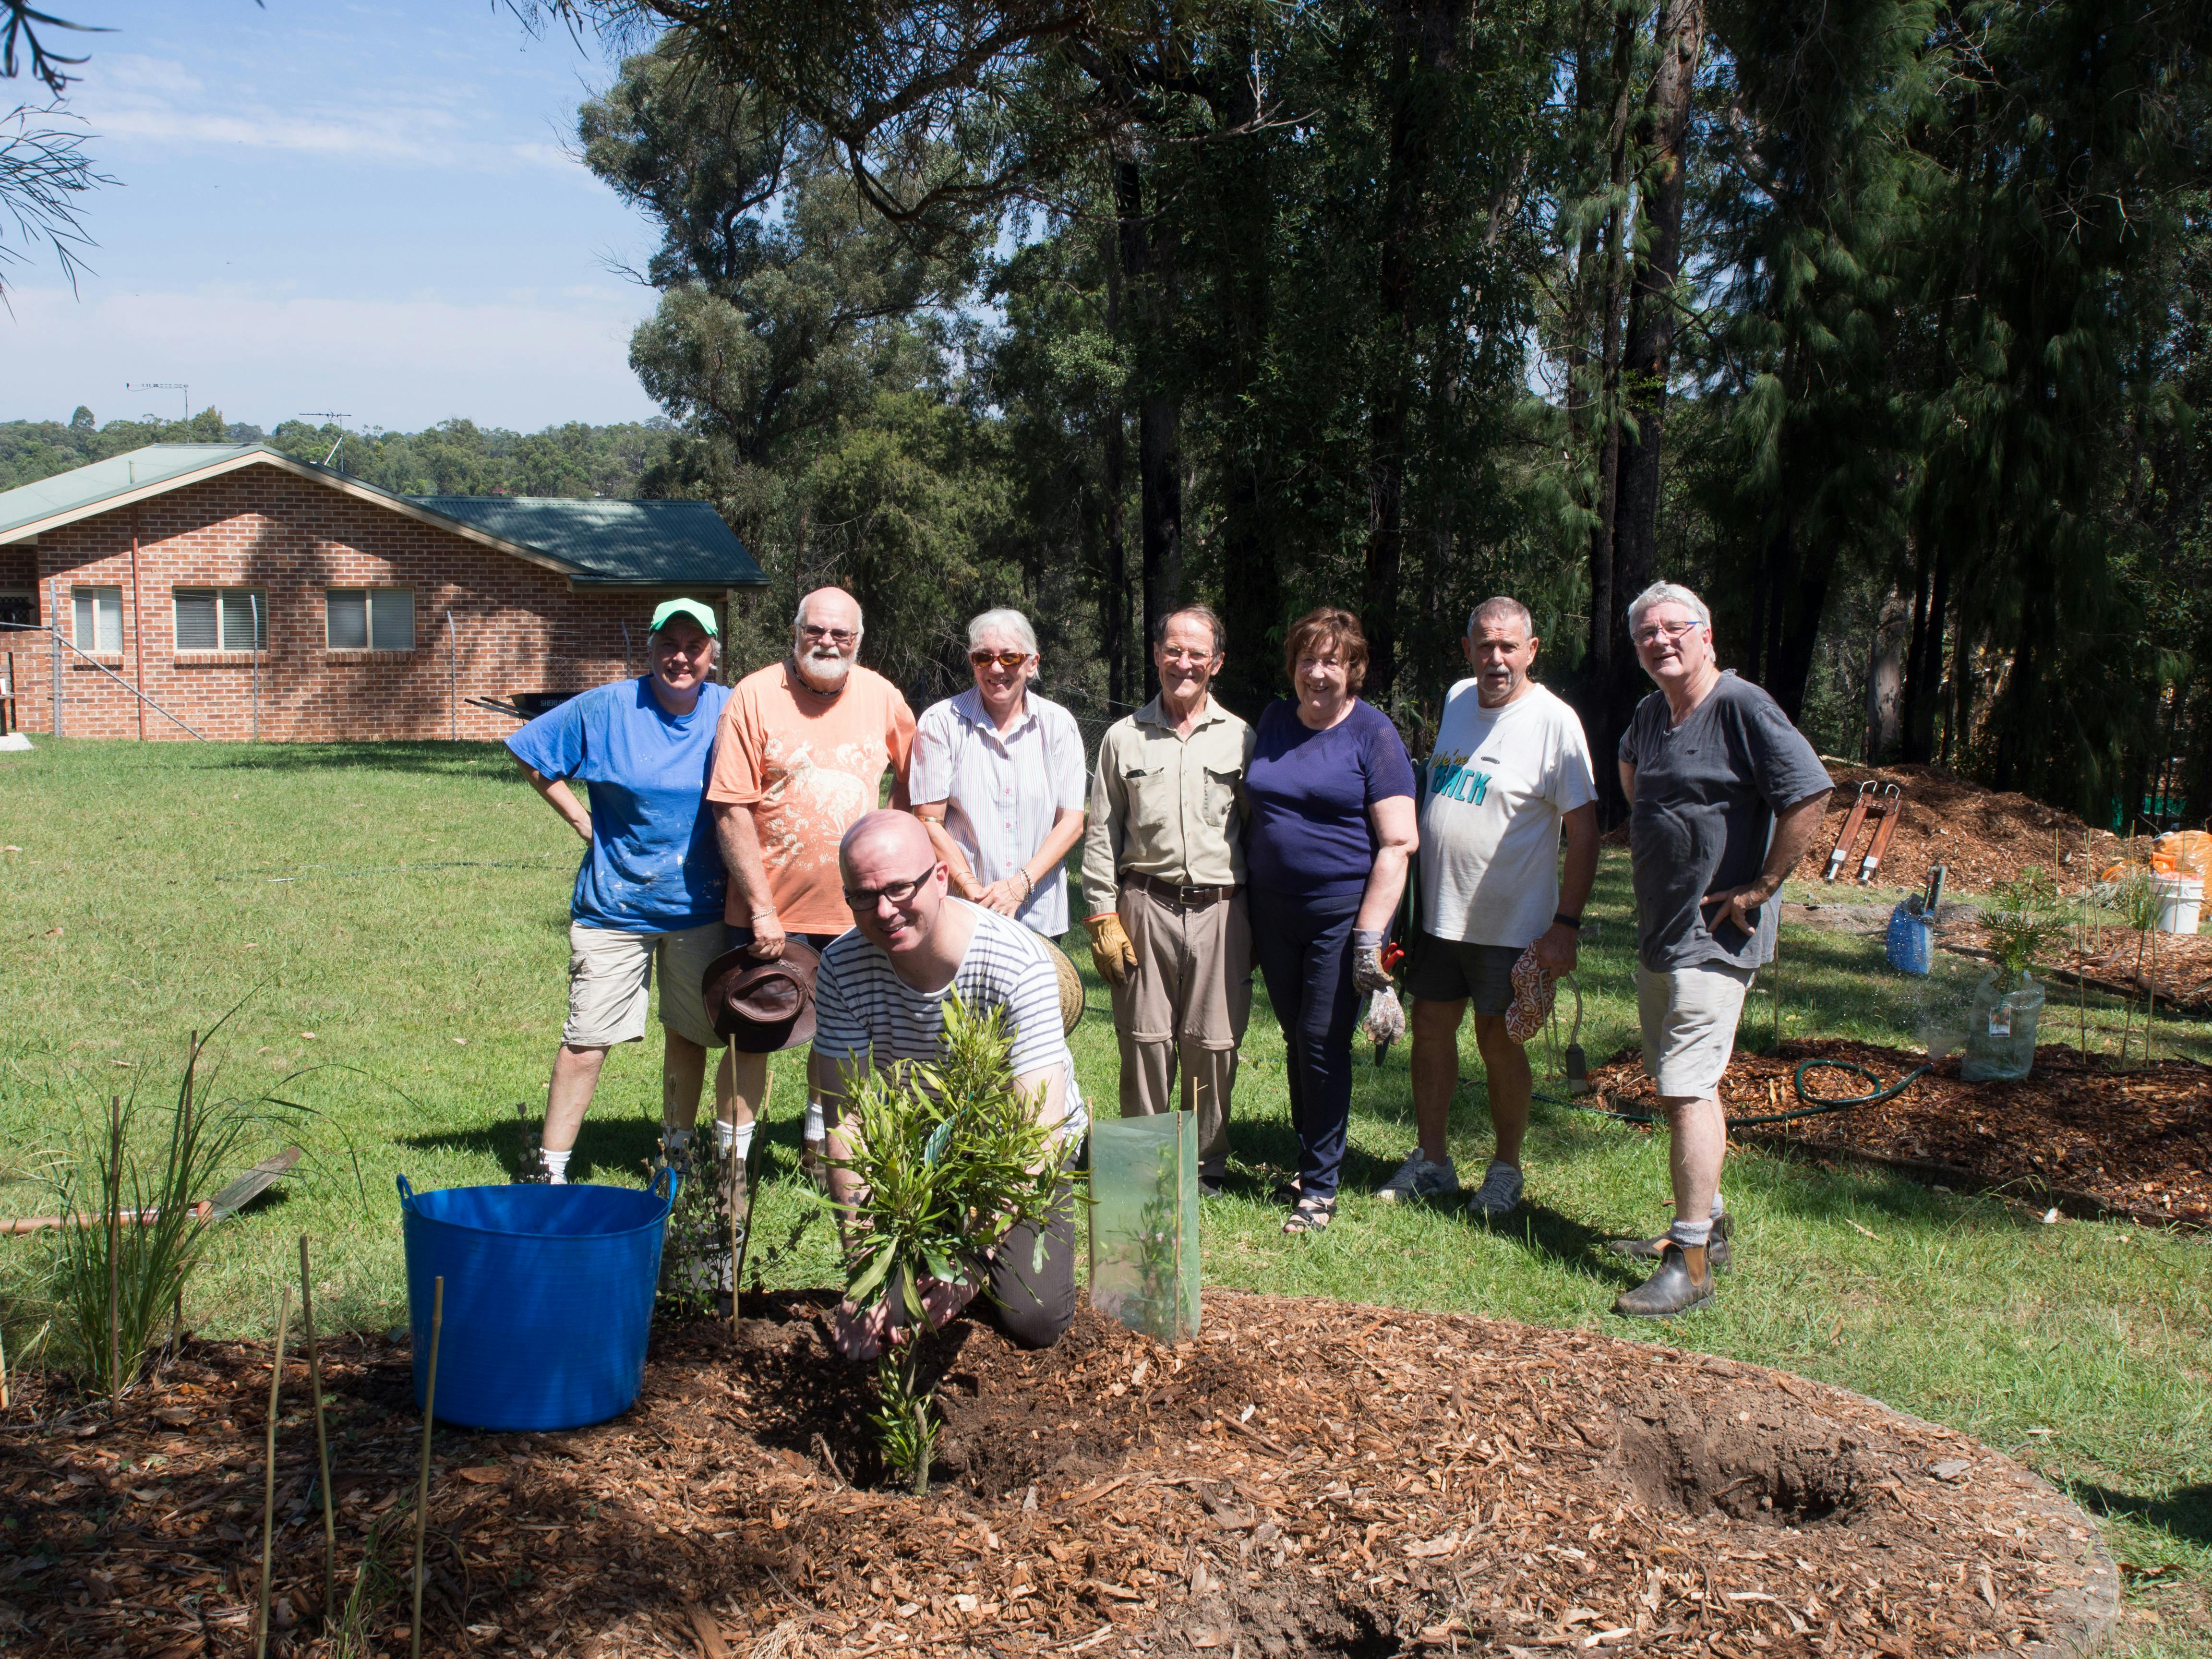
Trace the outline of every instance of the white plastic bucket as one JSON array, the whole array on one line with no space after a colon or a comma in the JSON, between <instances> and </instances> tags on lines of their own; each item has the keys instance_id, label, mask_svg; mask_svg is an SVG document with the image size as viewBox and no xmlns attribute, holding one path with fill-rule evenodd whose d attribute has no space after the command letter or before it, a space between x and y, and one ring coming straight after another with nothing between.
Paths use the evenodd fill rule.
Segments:
<instances>
[{"instance_id":1,"label":"white plastic bucket","mask_svg":"<svg viewBox=\"0 0 2212 1659\"><path fill-rule=\"evenodd\" d=\"M2198 930L2205 882L2199 878L2160 874L2152 877L2152 891L2160 906L2157 929L2169 933L2195 934Z\"/></svg>"}]
</instances>

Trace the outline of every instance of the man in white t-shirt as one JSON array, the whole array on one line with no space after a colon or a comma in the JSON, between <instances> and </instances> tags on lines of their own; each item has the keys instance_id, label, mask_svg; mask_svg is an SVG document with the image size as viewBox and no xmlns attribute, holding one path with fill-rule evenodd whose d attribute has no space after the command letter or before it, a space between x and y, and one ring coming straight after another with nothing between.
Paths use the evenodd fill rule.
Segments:
<instances>
[{"instance_id":1,"label":"man in white t-shirt","mask_svg":"<svg viewBox=\"0 0 2212 1659\"><path fill-rule=\"evenodd\" d=\"M888 810L866 813L843 835L839 866L854 927L823 948L815 988L816 1027L811 1050L823 1074L833 1158L843 1157L842 1104L865 1067L938 1060L946 998L955 994L978 1012L1004 1009L1015 1086L1030 1094L1039 1121L1054 1127L1063 1149L1077 1145L1088 1126L1066 1039L1058 974L1044 944L1023 924L948 894L948 869L918 818ZM1075 1308L1072 1189L1064 1182L1048 1224L1016 1228L997 1243L988 1285L990 1313L1003 1331L1024 1346L1049 1346L1068 1326ZM852 1358L873 1358L889 1327L880 1316L872 1326L840 1315L838 1344ZM977 1286L931 1285L932 1316L942 1322ZM848 1209L855 1195L856 1176L834 1161L830 1178L832 1200ZM1035 1249L1040 1231L1045 1237L1041 1264Z\"/></svg>"},{"instance_id":2,"label":"man in white t-shirt","mask_svg":"<svg viewBox=\"0 0 2212 1659\"><path fill-rule=\"evenodd\" d=\"M1512 966L1529 945L1555 978L1576 966L1581 915L1594 882L1599 848L1592 768L1583 727L1570 706L1528 677L1540 649L1530 614L1516 599L1491 598L1472 613L1463 649L1474 673L1448 693L1420 802L1418 927L1406 981L1413 1000L1411 1078L1420 1144L1376 1196L1392 1201L1456 1194L1460 1186L1446 1146L1449 1106L1459 1078L1458 1029L1472 1000L1496 1139L1495 1154L1468 1208L1491 1220L1510 1214L1522 1195L1521 1158L1534 1082L1525 1048L1509 1036L1504 1017L1513 1001ZM1566 846L1564 882L1559 868L1562 830Z\"/></svg>"}]
</instances>

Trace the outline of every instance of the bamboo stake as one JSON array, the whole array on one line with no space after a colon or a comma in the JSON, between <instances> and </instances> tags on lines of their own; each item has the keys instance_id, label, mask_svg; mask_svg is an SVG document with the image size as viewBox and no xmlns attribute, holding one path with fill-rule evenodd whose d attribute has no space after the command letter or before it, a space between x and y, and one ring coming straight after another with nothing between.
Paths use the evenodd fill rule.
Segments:
<instances>
[{"instance_id":1,"label":"bamboo stake","mask_svg":"<svg viewBox=\"0 0 2212 1659\"><path fill-rule=\"evenodd\" d=\"M318 1341L313 1314L311 1278L307 1234L302 1232L300 1240L303 1327L310 1376L325 1527L325 1571L322 1607L326 1624L332 1613L335 1583L335 1517L326 1428L320 1384Z\"/></svg>"},{"instance_id":2,"label":"bamboo stake","mask_svg":"<svg viewBox=\"0 0 2212 1659\"><path fill-rule=\"evenodd\" d=\"M122 1384L119 1315L119 1235L121 1127L119 1096L112 1095L110 1155L108 1172L107 1223L108 1310L110 1330L110 1401L111 1418L118 1413Z\"/></svg>"},{"instance_id":3,"label":"bamboo stake","mask_svg":"<svg viewBox=\"0 0 2212 1659\"><path fill-rule=\"evenodd\" d=\"M178 1138L178 1152L188 1172L191 1167L191 1121L197 1060L199 1050L198 1034L194 1029L189 1036L187 1067L185 1080ZM170 1350L173 1357L181 1342L183 1282L180 1278L174 1294Z\"/></svg>"},{"instance_id":4,"label":"bamboo stake","mask_svg":"<svg viewBox=\"0 0 2212 1659\"><path fill-rule=\"evenodd\" d=\"M270 1575L272 1564L277 1428L285 1341L289 1312L289 1286L280 1289L280 1306L269 1402L264 1460L264 1536L259 1585L256 1650L257 1659L265 1659L270 1605Z\"/></svg>"},{"instance_id":5,"label":"bamboo stake","mask_svg":"<svg viewBox=\"0 0 2212 1659\"><path fill-rule=\"evenodd\" d=\"M743 1267L749 1255L752 1234L749 1218L755 1206L754 1176L757 1167L750 1147L744 1165L746 1176L745 1211L746 1222L742 1240L734 1239L734 1203L732 1206L733 1242L732 1275L732 1328L733 1337L739 1329ZM757 1144L773 1093L775 1074L771 1067L764 1081L763 1097L754 1118Z\"/></svg>"},{"instance_id":6,"label":"bamboo stake","mask_svg":"<svg viewBox=\"0 0 2212 1659\"><path fill-rule=\"evenodd\" d=\"M434 1413L434 1393L441 1331L444 1279L442 1274L434 1280L432 1340L423 1410L423 1428L416 1524L412 1613L410 1632L410 1659L420 1659L427 1511L431 1468L431 1442Z\"/></svg>"},{"instance_id":7,"label":"bamboo stake","mask_svg":"<svg viewBox=\"0 0 2212 1659\"><path fill-rule=\"evenodd\" d=\"M0 1328L0 1413L9 1409L10 1402L4 1346L4 1329Z\"/></svg>"}]
</instances>

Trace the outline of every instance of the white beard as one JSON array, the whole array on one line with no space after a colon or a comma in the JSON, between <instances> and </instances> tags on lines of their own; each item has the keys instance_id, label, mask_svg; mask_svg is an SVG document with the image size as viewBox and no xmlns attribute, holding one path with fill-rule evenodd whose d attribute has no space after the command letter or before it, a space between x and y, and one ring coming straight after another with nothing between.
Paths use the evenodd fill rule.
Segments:
<instances>
[{"instance_id":1,"label":"white beard","mask_svg":"<svg viewBox=\"0 0 2212 1659\"><path fill-rule=\"evenodd\" d=\"M811 652L802 654L799 659L804 678L818 690L830 690L841 688L848 678L852 665L852 659L833 650L818 653Z\"/></svg>"}]
</instances>

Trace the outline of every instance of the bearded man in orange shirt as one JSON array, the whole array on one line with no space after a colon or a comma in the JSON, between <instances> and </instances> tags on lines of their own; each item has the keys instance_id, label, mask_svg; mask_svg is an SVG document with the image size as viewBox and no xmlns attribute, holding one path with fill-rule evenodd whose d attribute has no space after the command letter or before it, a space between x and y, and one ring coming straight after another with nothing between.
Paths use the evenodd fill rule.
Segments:
<instances>
[{"instance_id":1,"label":"bearded man in orange shirt","mask_svg":"<svg viewBox=\"0 0 2212 1659\"><path fill-rule=\"evenodd\" d=\"M781 956L789 938L820 949L852 925L837 857L845 829L878 805L884 773L894 772L893 806L907 807L907 771L916 720L903 696L885 678L857 664L864 628L860 604L842 589L825 587L805 595L795 616L792 655L739 681L723 709L705 799L715 808L718 836L729 880L725 920L731 927L728 945L764 959ZM735 1122L717 1138L743 1167L766 1087L768 1057L731 1049ZM804 1146L810 1170L819 1172L824 1128L811 1073Z\"/></svg>"}]
</instances>

